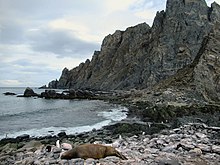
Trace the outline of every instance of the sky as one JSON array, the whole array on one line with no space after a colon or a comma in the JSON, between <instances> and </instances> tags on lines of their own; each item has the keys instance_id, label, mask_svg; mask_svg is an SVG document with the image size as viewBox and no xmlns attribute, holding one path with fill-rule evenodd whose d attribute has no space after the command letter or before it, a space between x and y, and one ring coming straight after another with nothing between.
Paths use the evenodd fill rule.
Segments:
<instances>
[{"instance_id":1,"label":"sky","mask_svg":"<svg viewBox=\"0 0 220 165\"><path fill-rule=\"evenodd\" d=\"M47 84L51 80L59 78L64 67L71 69L77 66L87 59L91 59L94 51L99 50L103 39L109 34L113 34L117 30L124 30L128 27L136 25L145 22L151 26L157 11L165 10L166 0L0 0L0 87L38 87ZM206 0L209 6L213 0ZM220 0L215 1L220 4Z\"/></svg>"}]
</instances>

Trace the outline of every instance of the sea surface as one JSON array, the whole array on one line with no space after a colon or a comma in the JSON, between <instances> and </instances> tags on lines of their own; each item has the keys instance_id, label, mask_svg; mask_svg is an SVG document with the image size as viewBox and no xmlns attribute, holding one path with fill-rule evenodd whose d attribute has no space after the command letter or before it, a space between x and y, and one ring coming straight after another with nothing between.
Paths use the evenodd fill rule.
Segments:
<instances>
[{"instance_id":1,"label":"sea surface","mask_svg":"<svg viewBox=\"0 0 220 165\"><path fill-rule=\"evenodd\" d=\"M68 134L73 134L87 131L91 131L93 128L98 129L104 126L111 124L112 122L119 121L127 117L126 112L127 108L120 106L97 100L63 100L53 99L33 98L35 97L28 98L12 96L6 96L2 93L7 92L12 92L18 94L23 94L25 88L0 88L0 139L7 137L16 137L20 135L27 134L33 137L45 136L50 135L55 135L64 130ZM44 89L31 88L37 93L41 93Z\"/></svg>"}]
</instances>

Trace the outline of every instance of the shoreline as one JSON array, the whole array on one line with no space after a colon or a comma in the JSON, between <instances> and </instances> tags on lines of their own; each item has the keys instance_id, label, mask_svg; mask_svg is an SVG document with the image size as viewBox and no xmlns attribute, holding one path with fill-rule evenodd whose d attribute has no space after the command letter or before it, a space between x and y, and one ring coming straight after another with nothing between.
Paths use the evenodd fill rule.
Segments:
<instances>
[{"instance_id":1,"label":"shoreline","mask_svg":"<svg viewBox=\"0 0 220 165\"><path fill-rule=\"evenodd\" d=\"M78 99L83 100L87 99L92 100L99 100L110 103L110 104L114 104L118 105L127 109L127 114L126 118L116 122L116 121L110 124L105 125L98 129L102 130L108 127L112 129L112 127L121 127L119 133L129 133L133 134L137 133L140 134L143 132L147 132L148 134L157 133L163 129L170 129L178 127L191 122L198 122L206 124L210 126L220 126L220 113L220 106L212 104L202 104L204 105L193 104L178 106L180 105L168 105L168 103L158 104L154 102L146 101L141 101L139 100L134 102L130 97L132 92L128 91L113 91L109 92L100 91L94 92L92 97ZM60 131L55 135L49 135L49 131L47 136L32 137L26 134L30 139L35 139L47 137L56 137L58 134L66 131ZM87 132L92 132L92 130L97 130L97 128L94 128L90 131L76 132L73 134L69 134L69 136L75 135ZM126 127L134 128L139 130L139 132L132 132L133 128L126 132ZM150 128L155 127L155 130L149 130L141 128L142 126L146 126ZM64 99L58 95L56 98L51 97L43 99ZM50 91L55 91L49 89L42 93L50 93ZM38 98L42 98L40 93L36 95L41 97ZM33 96L27 96L30 97L35 97L35 91ZM72 92L65 91L65 93L70 93ZM8 138L12 140L18 137L13 138ZM0 139L0 144L3 139ZM33 90L30 87L29 90ZM207 117L210 120L206 120ZM86 92L83 93L88 93L88 91Z\"/></svg>"},{"instance_id":2,"label":"shoreline","mask_svg":"<svg viewBox=\"0 0 220 165\"><path fill-rule=\"evenodd\" d=\"M220 127L210 127L201 123L189 123L178 128L172 129L164 129L157 133L150 134L136 134L138 133L130 134L122 134L114 133L111 129L103 128L99 130L94 130L89 132L85 132L77 135L72 135L60 134L59 137L44 137L31 139L31 138L20 137L17 142L6 142L3 146L1 140L0 147L1 154L0 157L0 164L40 164L63 164L67 163L77 164L77 162L91 164L102 163L103 165L118 164L150 164L154 165L162 163L164 164L168 163L191 164L205 164L203 163L214 165L220 163L220 144L219 137ZM63 151L56 147L56 142L58 139L62 142L71 144L73 147L85 143L91 143L107 145L111 145L127 157L129 160L121 160L116 157L109 157L97 160L92 159L82 160L84 159L61 160L60 157ZM49 145L52 148L50 152L46 151Z\"/></svg>"},{"instance_id":3,"label":"shoreline","mask_svg":"<svg viewBox=\"0 0 220 165\"><path fill-rule=\"evenodd\" d=\"M132 102L129 97L126 96L126 93L122 93L124 94L99 96L98 100L106 101L110 103L117 104L128 108L128 114L126 119L111 125L105 126L99 130L94 129L91 131L67 136L65 132L61 132L56 136L51 136L31 138L27 135L25 135L15 138L0 140L0 149L1 153L0 158L2 164L47 164L45 163L60 164L70 163L75 164L78 162L90 164L102 163L103 165L118 164L150 164L154 165L168 162L169 163L196 164L200 163L216 164L220 163L220 135L219 118L220 110L218 105L213 105L209 104L199 105L190 104L190 106L172 106L165 104L149 104L149 102L143 101ZM80 159L64 160L60 159L61 150L55 146L57 140L71 144L73 146L86 143L113 144L120 140L120 144L114 148L122 152L128 159L127 161L121 160L115 157L109 157L98 160L91 159L85 160ZM44 149L48 146L52 146L53 150L47 153ZM121 135L122 139L119 138ZM21 155L26 155L22 157Z\"/></svg>"}]
</instances>

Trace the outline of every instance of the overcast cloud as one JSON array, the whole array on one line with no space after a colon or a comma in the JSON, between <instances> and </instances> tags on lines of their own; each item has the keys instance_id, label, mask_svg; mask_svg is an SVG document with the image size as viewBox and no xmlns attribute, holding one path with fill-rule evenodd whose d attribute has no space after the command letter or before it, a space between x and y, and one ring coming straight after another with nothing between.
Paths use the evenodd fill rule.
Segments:
<instances>
[{"instance_id":1,"label":"overcast cloud","mask_svg":"<svg viewBox=\"0 0 220 165\"><path fill-rule=\"evenodd\" d=\"M151 25L157 11L165 10L166 0L0 0L0 72L0 86L40 86L46 84L53 79L58 79L64 66L70 69L89 58L91 59L93 52L100 49L101 43L104 37L118 29L123 30L130 26L133 26L139 23L146 22ZM213 0L206 1L209 5ZM220 0L217 0L218 4Z\"/></svg>"}]
</instances>

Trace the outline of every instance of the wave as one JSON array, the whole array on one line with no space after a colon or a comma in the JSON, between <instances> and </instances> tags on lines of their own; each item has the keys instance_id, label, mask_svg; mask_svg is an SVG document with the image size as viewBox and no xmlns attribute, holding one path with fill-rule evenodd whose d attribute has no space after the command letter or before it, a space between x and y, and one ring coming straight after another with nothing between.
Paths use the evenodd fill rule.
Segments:
<instances>
[{"instance_id":1,"label":"wave","mask_svg":"<svg viewBox=\"0 0 220 165\"><path fill-rule=\"evenodd\" d=\"M74 134L84 132L92 131L92 129L99 129L114 122L120 121L126 118L128 109L125 107L119 106L117 106L112 108L112 107L107 110L103 111L96 111L98 117L101 117L98 123L94 124L87 124L80 126L72 127L66 126L62 124L62 127L53 125L54 126L49 125L44 127L45 128L31 128L27 130L8 132L7 137L14 138L23 134L28 134L32 137L37 137L41 136L54 135L58 134L60 132L64 131L68 134ZM48 112L49 110L52 114L54 111L60 111L62 108L62 112L65 111L65 107L61 108L60 107L58 108L54 108L40 109L35 111L29 112L23 112L15 114L8 114L1 116L0 117L0 121L7 120L13 120L15 119L10 119L10 117L24 117L29 118L43 113L47 113L48 116ZM5 133L2 132L3 134L0 133L0 139L5 138Z\"/></svg>"},{"instance_id":2,"label":"wave","mask_svg":"<svg viewBox=\"0 0 220 165\"><path fill-rule=\"evenodd\" d=\"M14 138L21 135L26 134L30 135L32 137L36 137L52 135L56 135L61 132L64 131L67 133L65 134L73 134L85 132L92 131L94 129L100 129L104 126L109 125L111 122L111 120L104 120L104 121L97 123L93 125L88 125L76 127L50 127L38 129L32 129L24 131L14 132L16 133L8 133L7 136L9 138ZM1 139L5 138L5 135L1 135L0 138Z\"/></svg>"},{"instance_id":3,"label":"wave","mask_svg":"<svg viewBox=\"0 0 220 165\"><path fill-rule=\"evenodd\" d=\"M103 111L98 113L98 116L101 116L105 118L106 119L113 121L120 121L126 118L127 117L127 113L125 113L129 110L125 107L118 107L116 108L110 109L110 111Z\"/></svg>"}]
</instances>

